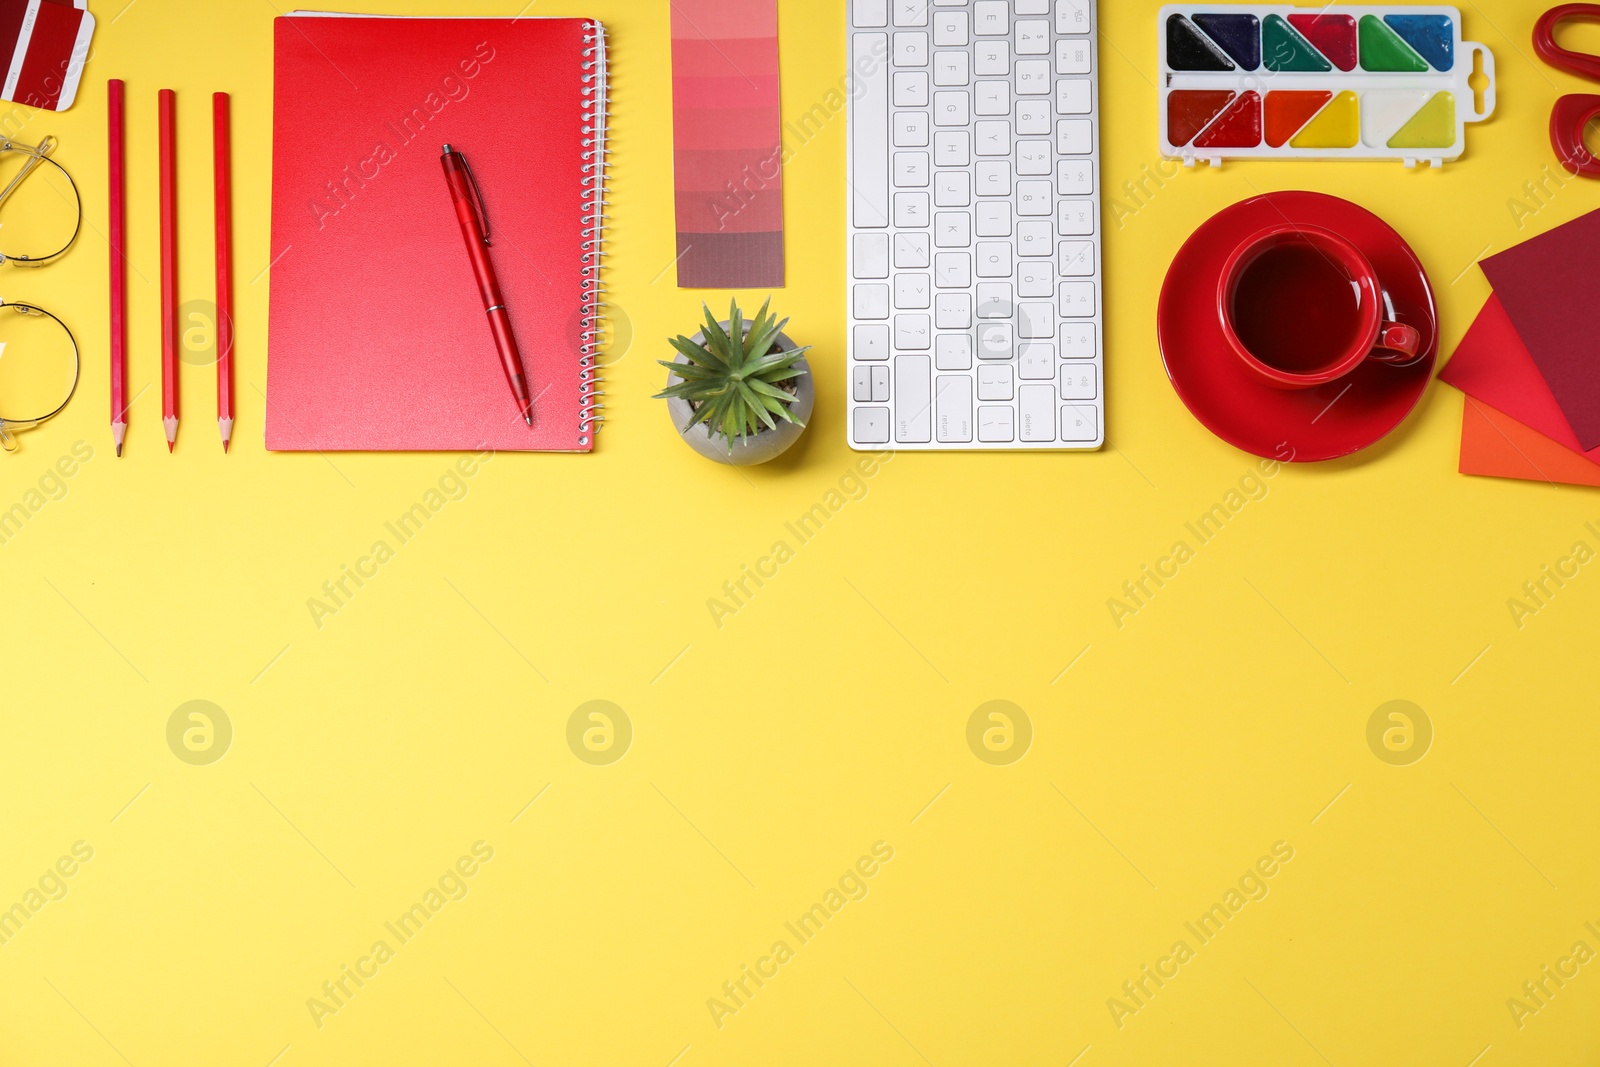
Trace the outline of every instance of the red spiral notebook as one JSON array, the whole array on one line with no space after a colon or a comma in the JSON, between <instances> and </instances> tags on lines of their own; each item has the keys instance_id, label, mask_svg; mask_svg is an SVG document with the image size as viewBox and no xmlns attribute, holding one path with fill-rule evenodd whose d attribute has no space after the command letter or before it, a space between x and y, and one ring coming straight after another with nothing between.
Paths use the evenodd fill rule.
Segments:
<instances>
[{"instance_id":1,"label":"red spiral notebook","mask_svg":"<svg viewBox=\"0 0 1600 1067\"><path fill-rule=\"evenodd\" d=\"M595 353L606 129L606 48L601 24L585 19L395 18L298 13L275 20L274 144L266 444L273 451L591 451L597 422ZM444 143L466 154L477 177L490 223L491 250L535 400L535 426L525 426L502 369L439 161Z\"/></svg>"}]
</instances>

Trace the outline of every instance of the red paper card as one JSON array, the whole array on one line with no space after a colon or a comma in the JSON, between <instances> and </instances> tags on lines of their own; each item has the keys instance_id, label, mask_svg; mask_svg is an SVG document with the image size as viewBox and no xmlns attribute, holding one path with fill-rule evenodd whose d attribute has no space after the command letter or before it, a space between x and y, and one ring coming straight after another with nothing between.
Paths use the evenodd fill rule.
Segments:
<instances>
[{"instance_id":1,"label":"red paper card","mask_svg":"<svg viewBox=\"0 0 1600 1067\"><path fill-rule=\"evenodd\" d=\"M1592 462L1600 465L1600 448L1585 453L1555 399L1497 297L1492 295L1441 374L1440 379Z\"/></svg>"},{"instance_id":2,"label":"red paper card","mask_svg":"<svg viewBox=\"0 0 1600 1067\"><path fill-rule=\"evenodd\" d=\"M1600 486L1600 466L1488 406L1467 397L1465 401L1459 470L1464 474L1553 483Z\"/></svg>"},{"instance_id":3,"label":"red paper card","mask_svg":"<svg viewBox=\"0 0 1600 1067\"><path fill-rule=\"evenodd\" d=\"M0 98L30 107L63 112L75 101L96 22L85 8L85 0L0 0L0 53L5 65L0 68Z\"/></svg>"},{"instance_id":4,"label":"red paper card","mask_svg":"<svg viewBox=\"0 0 1600 1067\"><path fill-rule=\"evenodd\" d=\"M1600 306L1600 263L1595 255L1600 246L1600 211L1596 211L1484 261L1482 267L1584 450L1600 447L1600 349L1593 331L1593 311Z\"/></svg>"}]
</instances>

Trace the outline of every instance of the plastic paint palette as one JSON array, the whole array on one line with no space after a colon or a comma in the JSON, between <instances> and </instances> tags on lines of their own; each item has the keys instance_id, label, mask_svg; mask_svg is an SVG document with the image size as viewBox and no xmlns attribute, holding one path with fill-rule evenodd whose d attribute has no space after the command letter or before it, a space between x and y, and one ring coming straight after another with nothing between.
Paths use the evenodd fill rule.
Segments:
<instances>
[{"instance_id":1,"label":"plastic paint palette","mask_svg":"<svg viewBox=\"0 0 1600 1067\"><path fill-rule=\"evenodd\" d=\"M1484 45L1462 41L1460 11L1452 7L1270 7L1186 5L1163 6L1160 15L1161 96L1160 131L1162 154L1191 166L1202 159L1217 167L1225 158L1399 159L1411 168L1424 161L1436 167L1464 153L1466 123L1486 120L1495 107L1493 56ZM1477 55L1487 81L1481 112L1471 83Z\"/></svg>"}]
</instances>

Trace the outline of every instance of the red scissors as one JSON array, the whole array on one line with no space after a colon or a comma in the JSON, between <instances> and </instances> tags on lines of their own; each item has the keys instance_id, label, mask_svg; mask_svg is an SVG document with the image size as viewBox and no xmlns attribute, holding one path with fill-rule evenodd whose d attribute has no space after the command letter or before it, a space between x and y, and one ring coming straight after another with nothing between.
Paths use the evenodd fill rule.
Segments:
<instances>
[{"instance_id":1,"label":"red scissors","mask_svg":"<svg viewBox=\"0 0 1600 1067\"><path fill-rule=\"evenodd\" d=\"M1564 166L1575 175L1600 178L1600 162L1585 144L1586 126L1600 114L1600 95L1575 94L1558 99L1551 120L1551 139L1556 152ZM1600 22L1600 4L1574 3L1557 7L1547 12L1535 26L1533 43L1536 51L1550 65L1591 80L1600 81L1600 57L1572 51L1561 47L1555 42L1555 32L1560 23L1570 20Z\"/></svg>"}]
</instances>

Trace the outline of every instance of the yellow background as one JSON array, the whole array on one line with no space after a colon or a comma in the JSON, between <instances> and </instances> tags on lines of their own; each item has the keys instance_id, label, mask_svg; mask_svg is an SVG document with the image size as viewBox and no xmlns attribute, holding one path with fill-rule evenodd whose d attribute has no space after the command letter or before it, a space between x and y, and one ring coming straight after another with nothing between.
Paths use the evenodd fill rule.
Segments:
<instances>
[{"instance_id":1,"label":"yellow background","mask_svg":"<svg viewBox=\"0 0 1600 1067\"><path fill-rule=\"evenodd\" d=\"M1238 164L1176 176L1119 226L1106 208L1108 449L1096 455L901 455L719 629L706 606L860 459L844 447L844 118L799 150L786 172L790 285L776 299L817 368L818 414L803 447L772 467L740 473L702 461L677 440L657 392L665 335L690 328L703 294L674 288L667 4L654 0L540 0L528 14L601 16L614 34L614 138L610 290L634 337L610 357L609 420L593 457L499 455L335 616L315 627L306 604L450 470L454 456L267 455L261 445L266 359L272 3L94 0L101 23L79 103L66 115L23 113L22 141L50 132L86 195L89 225L71 256L43 272L0 274L1 293L57 309L84 343L85 382L69 410L0 461L0 508L18 501L79 440L94 456L0 551L3 599L0 908L16 903L79 840L95 854L0 952L0 1064L319 1064L1296 1064L1583 1065L1600 1055L1600 965L1589 964L1519 1029L1505 1003L1600 924L1594 650L1600 567L1592 563L1519 629L1506 602L1581 540L1600 548L1600 497L1586 490L1465 478L1455 472L1462 398L1439 385L1394 438L1354 461L1285 470L1120 631L1105 605L1254 466L1189 417L1164 378L1152 326L1161 276L1184 237L1216 210L1261 191L1309 187L1360 201L1412 241L1437 286L1448 354L1489 292L1473 261L1599 206L1600 186L1571 181L1537 206L1522 188L1553 164L1546 125L1556 95L1588 89L1533 60L1528 36L1541 4L1495 0L1466 8L1465 29L1498 59L1499 112L1444 172L1407 172L1398 164ZM211 297L209 92L235 93L241 413L233 455L224 459L211 420L211 371L185 367L185 420L175 458L160 434L155 99L167 85L180 91L184 298ZM129 81L134 392L128 455L113 459L106 414L105 79ZM1107 0L1101 14L1105 187L1114 193L1156 161L1156 3ZM306 1005L479 840L495 857L320 1030ZM1121 1029L1106 1006L1280 840L1295 859ZM879 840L895 857L720 1030L706 1006ZM845 72L842 3L782 3L785 116L808 111ZM565 741L568 716L595 698L616 702L633 723L632 750L609 767L580 763ZM991 767L967 748L968 716L994 698L1025 708L1035 735L1021 762ZM1391 767L1367 747L1368 717L1395 698L1424 708L1436 737L1420 763ZM235 732L225 759L191 767L166 746L168 717L195 698L223 708ZM516 14L511 3L390 1L384 12ZM282 117L315 139L317 114ZM1509 201L1541 208L1520 227Z\"/></svg>"}]
</instances>

